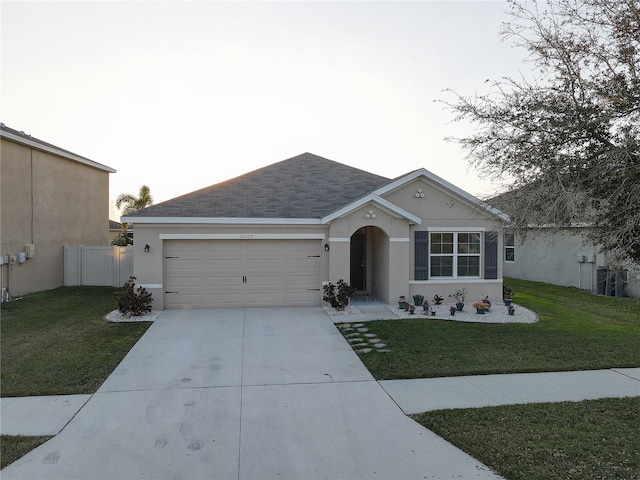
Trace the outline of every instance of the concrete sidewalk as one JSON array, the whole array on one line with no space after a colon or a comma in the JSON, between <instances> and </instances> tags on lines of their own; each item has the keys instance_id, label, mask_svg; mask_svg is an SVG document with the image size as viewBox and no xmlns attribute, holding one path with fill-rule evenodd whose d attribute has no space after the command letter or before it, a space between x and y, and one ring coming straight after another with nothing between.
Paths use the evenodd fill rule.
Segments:
<instances>
[{"instance_id":1,"label":"concrete sidewalk","mask_svg":"<svg viewBox=\"0 0 640 480\"><path fill-rule=\"evenodd\" d=\"M510 374L382 381L378 382L405 414L413 414L442 409L471 408L528 403L541 403L585 400L603 398L640 397L640 367L589 371L553 372L522 374ZM63 395L32 397L2 398L2 420L0 424L0 433L4 435L57 436L93 395Z\"/></svg>"},{"instance_id":2,"label":"concrete sidewalk","mask_svg":"<svg viewBox=\"0 0 640 480\"><path fill-rule=\"evenodd\" d=\"M225 309L163 312L94 396L2 399L2 433L60 434L2 471L3 479L142 478L314 479L319 478L499 478L488 468L404 415L434 409L640 395L640 368L584 372L502 375L376 382L323 310L318 308L272 309Z\"/></svg>"},{"instance_id":3,"label":"concrete sidewalk","mask_svg":"<svg viewBox=\"0 0 640 480\"><path fill-rule=\"evenodd\" d=\"M628 368L588 371L469 376L442 378L379 381L381 385L407 415L441 409L469 408L528 403L539 403L588 400L601 398L640 397L640 368Z\"/></svg>"}]
</instances>

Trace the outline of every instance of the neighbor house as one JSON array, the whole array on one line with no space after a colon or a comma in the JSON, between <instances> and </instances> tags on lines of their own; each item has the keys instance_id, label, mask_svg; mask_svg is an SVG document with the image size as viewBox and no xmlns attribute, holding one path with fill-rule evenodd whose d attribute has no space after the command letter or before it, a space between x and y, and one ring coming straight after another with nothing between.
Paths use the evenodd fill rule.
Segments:
<instances>
[{"instance_id":1,"label":"neighbor house","mask_svg":"<svg viewBox=\"0 0 640 480\"><path fill-rule=\"evenodd\" d=\"M468 288L468 302L485 297L502 298L502 235L497 234L506 218L502 213L428 171L421 169L390 179L306 153L229 180L138 211L121 219L135 225L134 275L153 295L156 308L184 308L258 306L322 305L322 286L343 279L359 290L393 304L400 295L422 294L430 298L437 294L446 298L458 288Z\"/></svg>"},{"instance_id":2,"label":"neighbor house","mask_svg":"<svg viewBox=\"0 0 640 480\"><path fill-rule=\"evenodd\" d=\"M0 237L0 279L4 295L7 288L12 296L55 288L64 284L63 259L63 245L108 245L110 241L108 224L109 204L109 174L115 170L6 126L0 123L1 222Z\"/></svg>"},{"instance_id":3,"label":"neighbor house","mask_svg":"<svg viewBox=\"0 0 640 480\"><path fill-rule=\"evenodd\" d=\"M577 225L554 230L547 227L530 227L530 231L526 237L512 233L505 235L504 244L505 249L503 271L505 276L534 281L539 281L564 286L570 286L596 293L608 295L640 297L640 266L628 264L622 270L610 267L607 255L586 241L588 225Z\"/></svg>"}]
</instances>

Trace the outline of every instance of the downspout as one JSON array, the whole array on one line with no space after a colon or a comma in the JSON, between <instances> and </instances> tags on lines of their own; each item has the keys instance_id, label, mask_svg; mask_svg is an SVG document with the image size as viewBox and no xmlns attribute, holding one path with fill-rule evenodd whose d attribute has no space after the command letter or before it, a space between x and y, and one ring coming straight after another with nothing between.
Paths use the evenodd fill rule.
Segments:
<instances>
[{"instance_id":1,"label":"downspout","mask_svg":"<svg viewBox=\"0 0 640 480\"><path fill-rule=\"evenodd\" d=\"M580 262L578 262L578 287L580 291L581 289L581 267L582 263Z\"/></svg>"},{"instance_id":2,"label":"downspout","mask_svg":"<svg viewBox=\"0 0 640 480\"><path fill-rule=\"evenodd\" d=\"M31 240L30 244L34 244L34 205L34 173L33 152L33 148L30 149L31 184Z\"/></svg>"}]
</instances>

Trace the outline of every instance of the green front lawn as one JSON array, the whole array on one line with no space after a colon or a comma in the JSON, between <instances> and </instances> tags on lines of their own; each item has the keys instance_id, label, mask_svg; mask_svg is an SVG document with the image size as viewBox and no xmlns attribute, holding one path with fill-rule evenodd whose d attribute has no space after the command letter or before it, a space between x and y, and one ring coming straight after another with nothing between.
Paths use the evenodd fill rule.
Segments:
<instances>
[{"instance_id":1,"label":"green front lawn","mask_svg":"<svg viewBox=\"0 0 640 480\"><path fill-rule=\"evenodd\" d=\"M1 454L0 459L0 469L14 462L51 438L52 437L36 437L18 436L2 435L0 438L0 450Z\"/></svg>"},{"instance_id":2,"label":"green front lawn","mask_svg":"<svg viewBox=\"0 0 640 480\"><path fill-rule=\"evenodd\" d=\"M622 479L627 480L640 480L640 397L634 398L589 400L585 402L514 405L474 409L442 410L412 416L420 423L492 468L508 480Z\"/></svg>"},{"instance_id":3,"label":"green front lawn","mask_svg":"<svg viewBox=\"0 0 640 480\"><path fill-rule=\"evenodd\" d=\"M0 385L2 397L94 393L106 379L146 330L151 323L109 323L104 320L105 315L116 308L115 289L103 287L62 287L53 290L27 295L2 307L0 330L2 340Z\"/></svg>"},{"instance_id":4,"label":"green front lawn","mask_svg":"<svg viewBox=\"0 0 640 480\"><path fill-rule=\"evenodd\" d=\"M514 302L536 312L541 320L534 324L481 324L423 319L366 322L368 329L385 343L390 352L359 353L360 357L376 379L402 379L485 374L580 370L640 366L638 347L640 343L640 303L639 299L596 296L577 289L511 279L504 282L516 291Z\"/></svg>"}]
</instances>

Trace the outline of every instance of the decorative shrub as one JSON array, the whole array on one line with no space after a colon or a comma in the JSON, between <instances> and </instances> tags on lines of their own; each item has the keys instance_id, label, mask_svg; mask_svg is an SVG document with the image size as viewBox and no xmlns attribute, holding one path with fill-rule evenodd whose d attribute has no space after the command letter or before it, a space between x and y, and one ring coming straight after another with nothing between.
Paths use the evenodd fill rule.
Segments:
<instances>
[{"instance_id":1,"label":"decorative shrub","mask_svg":"<svg viewBox=\"0 0 640 480\"><path fill-rule=\"evenodd\" d=\"M460 303L464 304L466 296L468 292L466 288L461 288L463 289L458 289L452 294L448 296L456 299L456 303Z\"/></svg>"},{"instance_id":2,"label":"decorative shrub","mask_svg":"<svg viewBox=\"0 0 640 480\"><path fill-rule=\"evenodd\" d=\"M331 306L333 308L337 310L343 310L348 306L350 297L355 293L355 288L351 286L342 279L337 282L337 286L331 283L323 287L324 292L323 301L328 302Z\"/></svg>"},{"instance_id":3,"label":"decorative shrub","mask_svg":"<svg viewBox=\"0 0 640 480\"><path fill-rule=\"evenodd\" d=\"M433 301L435 305L441 305L444 299L444 298L436 294L433 298Z\"/></svg>"},{"instance_id":4,"label":"decorative shrub","mask_svg":"<svg viewBox=\"0 0 640 480\"><path fill-rule=\"evenodd\" d=\"M138 286L136 290L135 283L136 277L131 276L120 291L115 294L117 302L117 308L123 315L140 316L151 312L152 308L152 294L147 291L144 287Z\"/></svg>"}]
</instances>

